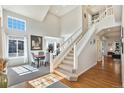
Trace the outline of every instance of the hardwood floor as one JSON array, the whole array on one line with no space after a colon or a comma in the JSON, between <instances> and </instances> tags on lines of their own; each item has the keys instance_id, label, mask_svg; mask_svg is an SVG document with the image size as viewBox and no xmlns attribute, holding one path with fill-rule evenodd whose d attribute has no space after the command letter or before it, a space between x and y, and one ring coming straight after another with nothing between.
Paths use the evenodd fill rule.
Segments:
<instances>
[{"instance_id":1,"label":"hardwood floor","mask_svg":"<svg viewBox=\"0 0 124 93\"><path fill-rule=\"evenodd\" d=\"M120 88L122 87L121 82L121 73L120 68L121 70L120 62L115 62L110 58L105 58L105 61L103 62L98 62L97 65L93 67L84 73L79 77L77 82L71 82L65 79L61 80L61 82L62 82L68 86L72 88ZM21 83L14 86L12 87L19 88L28 88L32 87L26 82Z\"/></svg>"},{"instance_id":2,"label":"hardwood floor","mask_svg":"<svg viewBox=\"0 0 124 93\"><path fill-rule=\"evenodd\" d=\"M120 88L122 87L121 80L121 73L120 68L121 70L120 62L115 62L110 58L105 58L105 61L103 62L98 62L97 65L87 71L79 77L77 82L71 82L65 79L62 80L62 82L72 88Z\"/></svg>"}]
</instances>

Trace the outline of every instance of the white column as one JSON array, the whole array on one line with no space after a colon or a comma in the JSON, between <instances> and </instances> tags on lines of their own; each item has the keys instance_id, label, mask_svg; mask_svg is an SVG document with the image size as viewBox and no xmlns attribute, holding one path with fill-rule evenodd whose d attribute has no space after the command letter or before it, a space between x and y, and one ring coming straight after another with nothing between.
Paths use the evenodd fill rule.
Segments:
<instances>
[{"instance_id":1,"label":"white column","mask_svg":"<svg viewBox=\"0 0 124 93\"><path fill-rule=\"evenodd\" d=\"M121 61L122 65L121 63L122 67L121 65L122 68L122 72L121 70L122 74L122 87L124 87L124 53L122 53L121 55L121 59L122 63ZM124 6L122 6L122 28L123 28L124 28L124 12ZM124 29L123 31L122 38L123 36L122 40L123 46L124 46ZM124 49L123 47L123 51L124 51Z\"/></svg>"},{"instance_id":2,"label":"white column","mask_svg":"<svg viewBox=\"0 0 124 93\"><path fill-rule=\"evenodd\" d=\"M50 53L50 73L53 73L53 55L54 54Z\"/></svg>"}]
</instances>

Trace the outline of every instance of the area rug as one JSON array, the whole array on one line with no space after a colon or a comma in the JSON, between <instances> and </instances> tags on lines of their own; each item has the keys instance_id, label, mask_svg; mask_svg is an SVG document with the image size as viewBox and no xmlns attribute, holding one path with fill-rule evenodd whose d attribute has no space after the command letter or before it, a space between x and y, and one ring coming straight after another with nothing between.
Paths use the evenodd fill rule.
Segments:
<instances>
[{"instance_id":1,"label":"area rug","mask_svg":"<svg viewBox=\"0 0 124 93\"><path fill-rule=\"evenodd\" d=\"M66 85L59 81L57 82L56 82L47 87L48 88L68 88L70 87Z\"/></svg>"},{"instance_id":2,"label":"area rug","mask_svg":"<svg viewBox=\"0 0 124 93\"><path fill-rule=\"evenodd\" d=\"M33 67L29 65L23 65L21 66L13 67L12 70L14 70L19 76L31 73L38 71L40 71L38 69Z\"/></svg>"},{"instance_id":3,"label":"area rug","mask_svg":"<svg viewBox=\"0 0 124 93\"><path fill-rule=\"evenodd\" d=\"M55 83L60 81L60 80L64 78L60 76L55 74L47 74L47 75L37 78L33 80L27 82L33 87L36 88L45 88L50 86L51 88L51 85ZM56 86L54 85L53 85L54 87ZM62 87L62 82L61 85ZM58 82L58 84L59 84L59 83Z\"/></svg>"}]
</instances>

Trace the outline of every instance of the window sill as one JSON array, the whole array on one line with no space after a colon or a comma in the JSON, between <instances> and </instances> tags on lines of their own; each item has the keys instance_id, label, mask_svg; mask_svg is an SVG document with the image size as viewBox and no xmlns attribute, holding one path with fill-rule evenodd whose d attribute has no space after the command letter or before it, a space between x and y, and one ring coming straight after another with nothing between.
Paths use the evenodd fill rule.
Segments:
<instances>
[{"instance_id":1,"label":"window sill","mask_svg":"<svg viewBox=\"0 0 124 93\"><path fill-rule=\"evenodd\" d=\"M11 59L9 60L14 59L18 59L27 58L24 56L20 56L22 57L8 57L8 59Z\"/></svg>"}]
</instances>

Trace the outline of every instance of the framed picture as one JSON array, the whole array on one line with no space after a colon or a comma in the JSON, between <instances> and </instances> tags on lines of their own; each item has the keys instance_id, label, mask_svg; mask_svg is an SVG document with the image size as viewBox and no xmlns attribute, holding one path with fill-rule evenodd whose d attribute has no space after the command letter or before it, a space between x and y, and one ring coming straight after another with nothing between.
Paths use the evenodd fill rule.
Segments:
<instances>
[{"instance_id":1,"label":"framed picture","mask_svg":"<svg viewBox=\"0 0 124 93\"><path fill-rule=\"evenodd\" d=\"M123 34L124 27L122 27L121 34L121 38L123 38L123 36L124 32Z\"/></svg>"},{"instance_id":2,"label":"framed picture","mask_svg":"<svg viewBox=\"0 0 124 93\"><path fill-rule=\"evenodd\" d=\"M124 53L124 46L122 41L121 43L121 49L123 55Z\"/></svg>"},{"instance_id":3,"label":"framed picture","mask_svg":"<svg viewBox=\"0 0 124 93\"><path fill-rule=\"evenodd\" d=\"M42 37L41 36L37 36L31 35L31 50L42 50Z\"/></svg>"},{"instance_id":4,"label":"framed picture","mask_svg":"<svg viewBox=\"0 0 124 93\"><path fill-rule=\"evenodd\" d=\"M52 53L53 53L54 49L54 43L49 43L48 46L48 51Z\"/></svg>"}]
</instances>

